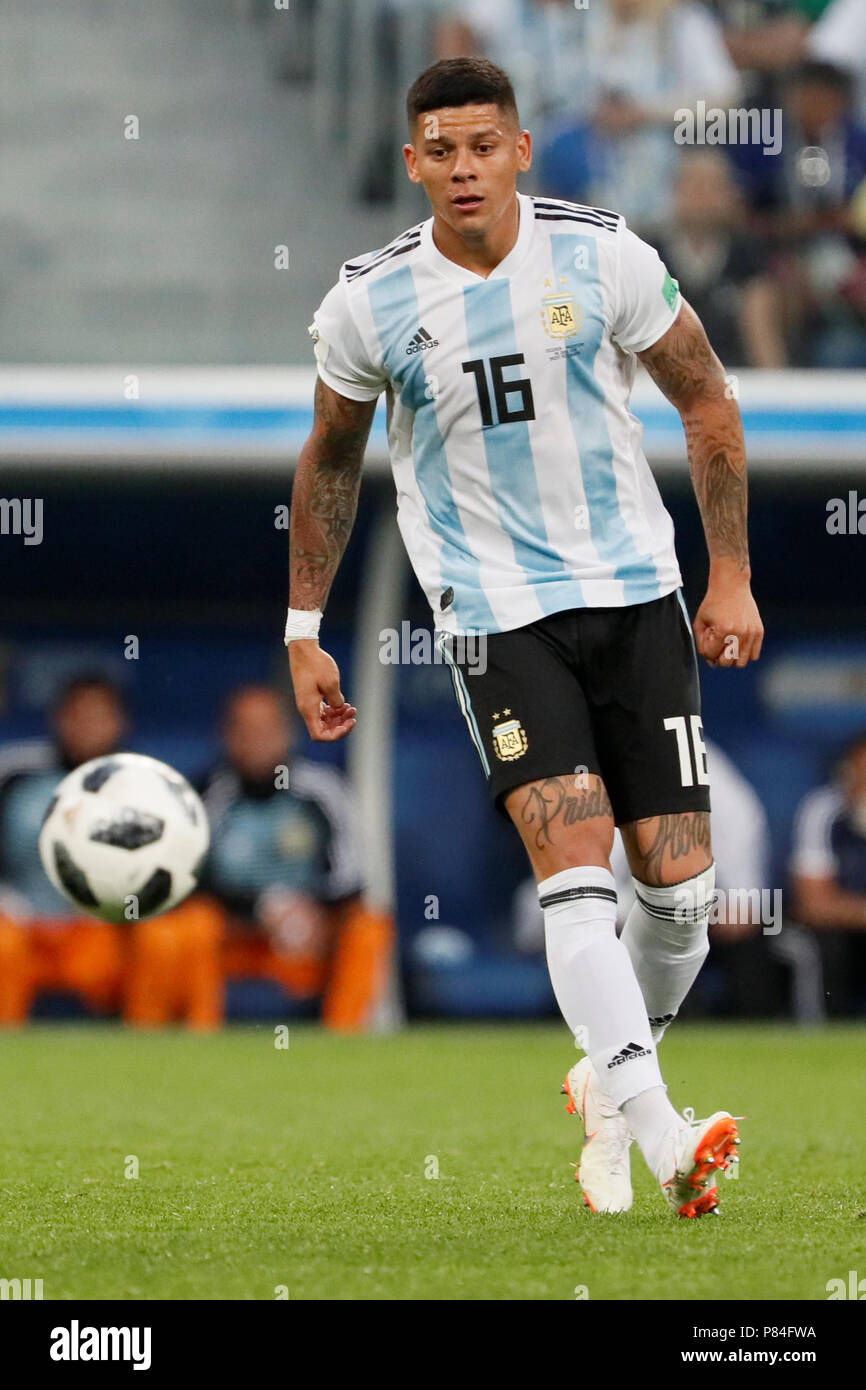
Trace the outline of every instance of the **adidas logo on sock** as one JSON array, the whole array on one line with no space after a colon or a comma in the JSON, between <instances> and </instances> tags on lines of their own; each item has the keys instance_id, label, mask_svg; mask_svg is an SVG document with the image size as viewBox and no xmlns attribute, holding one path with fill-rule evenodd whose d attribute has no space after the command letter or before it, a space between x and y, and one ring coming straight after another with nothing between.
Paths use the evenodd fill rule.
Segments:
<instances>
[{"instance_id":1,"label":"adidas logo on sock","mask_svg":"<svg viewBox=\"0 0 866 1390\"><path fill-rule=\"evenodd\" d=\"M654 1027L667 1026L673 1021L676 1016L676 1013L669 1013L656 1017L652 1017L648 1020L651 1026Z\"/></svg>"},{"instance_id":2,"label":"adidas logo on sock","mask_svg":"<svg viewBox=\"0 0 866 1390\"><path fill-rule=\"evenodd\" d=\"M630 1042L607 1063L609 1069L613 1068L620 1065L629 1060L635 1059L639 1057L651 1055L651 1050L647 1048L642 1048L638 1043Z\"/></svg>"},{"instance_id":3,"label":"adidas logo on sock","mask_svg":"<svg viewBox=\"0 0 866 1390\"><path fill-rule=\"evenodd\" d=\"M411 340L406 349L406 354L410 355L435 347L439 345L439 340L433 338L422 326Z\"/></svg>"}]
</instances>

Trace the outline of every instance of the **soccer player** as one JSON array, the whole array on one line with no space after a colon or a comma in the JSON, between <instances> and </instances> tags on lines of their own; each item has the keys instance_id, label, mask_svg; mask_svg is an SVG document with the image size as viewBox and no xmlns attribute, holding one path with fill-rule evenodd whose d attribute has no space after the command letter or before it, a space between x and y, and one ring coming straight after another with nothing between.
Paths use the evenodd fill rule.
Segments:
<instances>
[{"instance_id":1,"label":"soccer player","mask_svg":"<svg viewBox=\"0 0 866 1390\"><path fill-rule=\"evenodd\" d=\"M616 212L517 194L517 175L531 166L531 136L520 127L509 78L483 59L438 62L415 81L408 95L410 142L404 149L409 178L424 186L433 214L382 249L346 262L311 326L318 366L314 428L300 455L292 501L289 612L285 634L298 708L313 739L330 741L351 733L358 711L343 697L337 665L317 642L322 611L355 516L362 461L378 395L385 390L400 529L452 668L456 692L498 808L512 820L524 843L538 884L552 984L564 1018L587 1055L567 1075L565 1088L587 1131L578 1178L593 1210L624 1211L632 1202L628 1152L633 1138L676 1213L691 1218L717 1207L716 1168L728 1165L738 1141L736 1122L725 1110L701 1122L678 1114L667 1097L656 1049L706 957L708 912L714 878L696 652L712 665L744 667L760 653L763 630L750 587L744 442L738 409L700 323L654 250L633 235ZM638 356L681 416L710 559L709 588L691 627L683 600L671 524L641 448L641 427L628 406ZM615 932L616 894L609 859L615 824L622 829L637 895L620 940ZM467 633L486 642L486 671L470 673Z\"/></svg>"}]
</instances>

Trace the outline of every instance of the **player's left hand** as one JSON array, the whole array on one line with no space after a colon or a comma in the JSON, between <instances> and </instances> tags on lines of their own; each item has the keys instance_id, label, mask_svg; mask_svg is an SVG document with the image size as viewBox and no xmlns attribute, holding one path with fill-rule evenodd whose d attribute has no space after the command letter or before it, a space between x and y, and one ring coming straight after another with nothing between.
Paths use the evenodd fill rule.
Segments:
<instances>
[{"instance_id":1,"label":"player's left hand","mask_svg":"<svg viewBox=\"0 0 866 1390\"><path fill-rule=\"evenodd\" d=\"M695 618L694 631L697 649L710 666L744 668L749 662L759 659L763 641L764 629L748 580L740 576L733 578L714 578L711 573L706 595Z\"/></svg>"}]
</instances>

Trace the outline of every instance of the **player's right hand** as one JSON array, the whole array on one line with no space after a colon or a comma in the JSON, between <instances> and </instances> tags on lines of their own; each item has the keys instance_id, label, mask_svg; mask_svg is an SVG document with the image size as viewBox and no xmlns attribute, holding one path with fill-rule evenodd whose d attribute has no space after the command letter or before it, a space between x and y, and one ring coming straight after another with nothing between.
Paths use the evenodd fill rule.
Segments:
<instances>
[{"instance_id":1,"label":"player's right hand","mask_svg":"<svg viewBox=\"0 0 866 1390\"><path fill-rule=\"evenodd\" d=\"M336 663L330 655L322 650L315 639L294 640L288 646L290 666L296 704L311 737L316 741L336 741L350 733L356 722L357 709L346 702L340 688L340 674Z\"/></svg>"}]
</instances>

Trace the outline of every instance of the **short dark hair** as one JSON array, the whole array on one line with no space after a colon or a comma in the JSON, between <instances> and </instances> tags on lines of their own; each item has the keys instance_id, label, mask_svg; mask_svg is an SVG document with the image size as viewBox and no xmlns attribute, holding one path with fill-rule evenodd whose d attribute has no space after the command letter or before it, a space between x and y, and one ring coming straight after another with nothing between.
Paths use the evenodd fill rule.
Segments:
<instances>
[{"instance_id":1,"label":"short dark hair","mask_svg":"<svg viewBox=\"0 0 866 1390\"><path fill-rule=\"evenodd\" d=\"M848 98L852 96L855 83L851 72L832 63L817 59L807 59L794 69L789 78L794 86L815 85L835 90Z\"/></svg>"},{"instance_id":2,"label":"short dark hair","mask_svg":"<svg viewBox=\"0 0 866 1390\"><path fill-rule=\"evenodd\" d=\"M274 698L279 705L282 712L288 719L292 718L292 705L287 690L266 681L253 681L231 688L224 697L221 708L221 723L225 723L231 718L238 703L247 696L261 694Z\"/></svg>"},{"instance_id":3,"label":"short dark hair","mask_svg":"<svg viewBox=\"0 0 866 1390\"><path fill-rule=\"evenodd\" d=\"M426 69L414 82L407 95L407 112L410 130L414 129L418 117L423 113L447 107L459 107L471 104L493 104L518 120L517 104L511 80L503 69L486 59L466 57L442 59Z\"/></svg>"},{"instance_id":4,"label":"short dark hair","mask_svg":"<svg viewBox=\"0 0 866 1390\"><path fill-rule=\"evenodd\" d=\"M838 777L841 773L844 766L853 756L866 746L866 728L861 728L850 735L836 752L832 760L832 767L834 775Z\"/></svg>"},{"instance_id":5,"label":"short dark hair","mask_svg":"<svg viewBox=\"0 0 866 1390\"><path fill-rule=\"evenodd\" d=\"M93 691L98 691L114 701L123 712L127 711L126 697L120 684L104 672L95 670L78 673L64 682L57 692L53 705L55 712L60 710L80 694Z\"/></svg>"}]
</instances>

